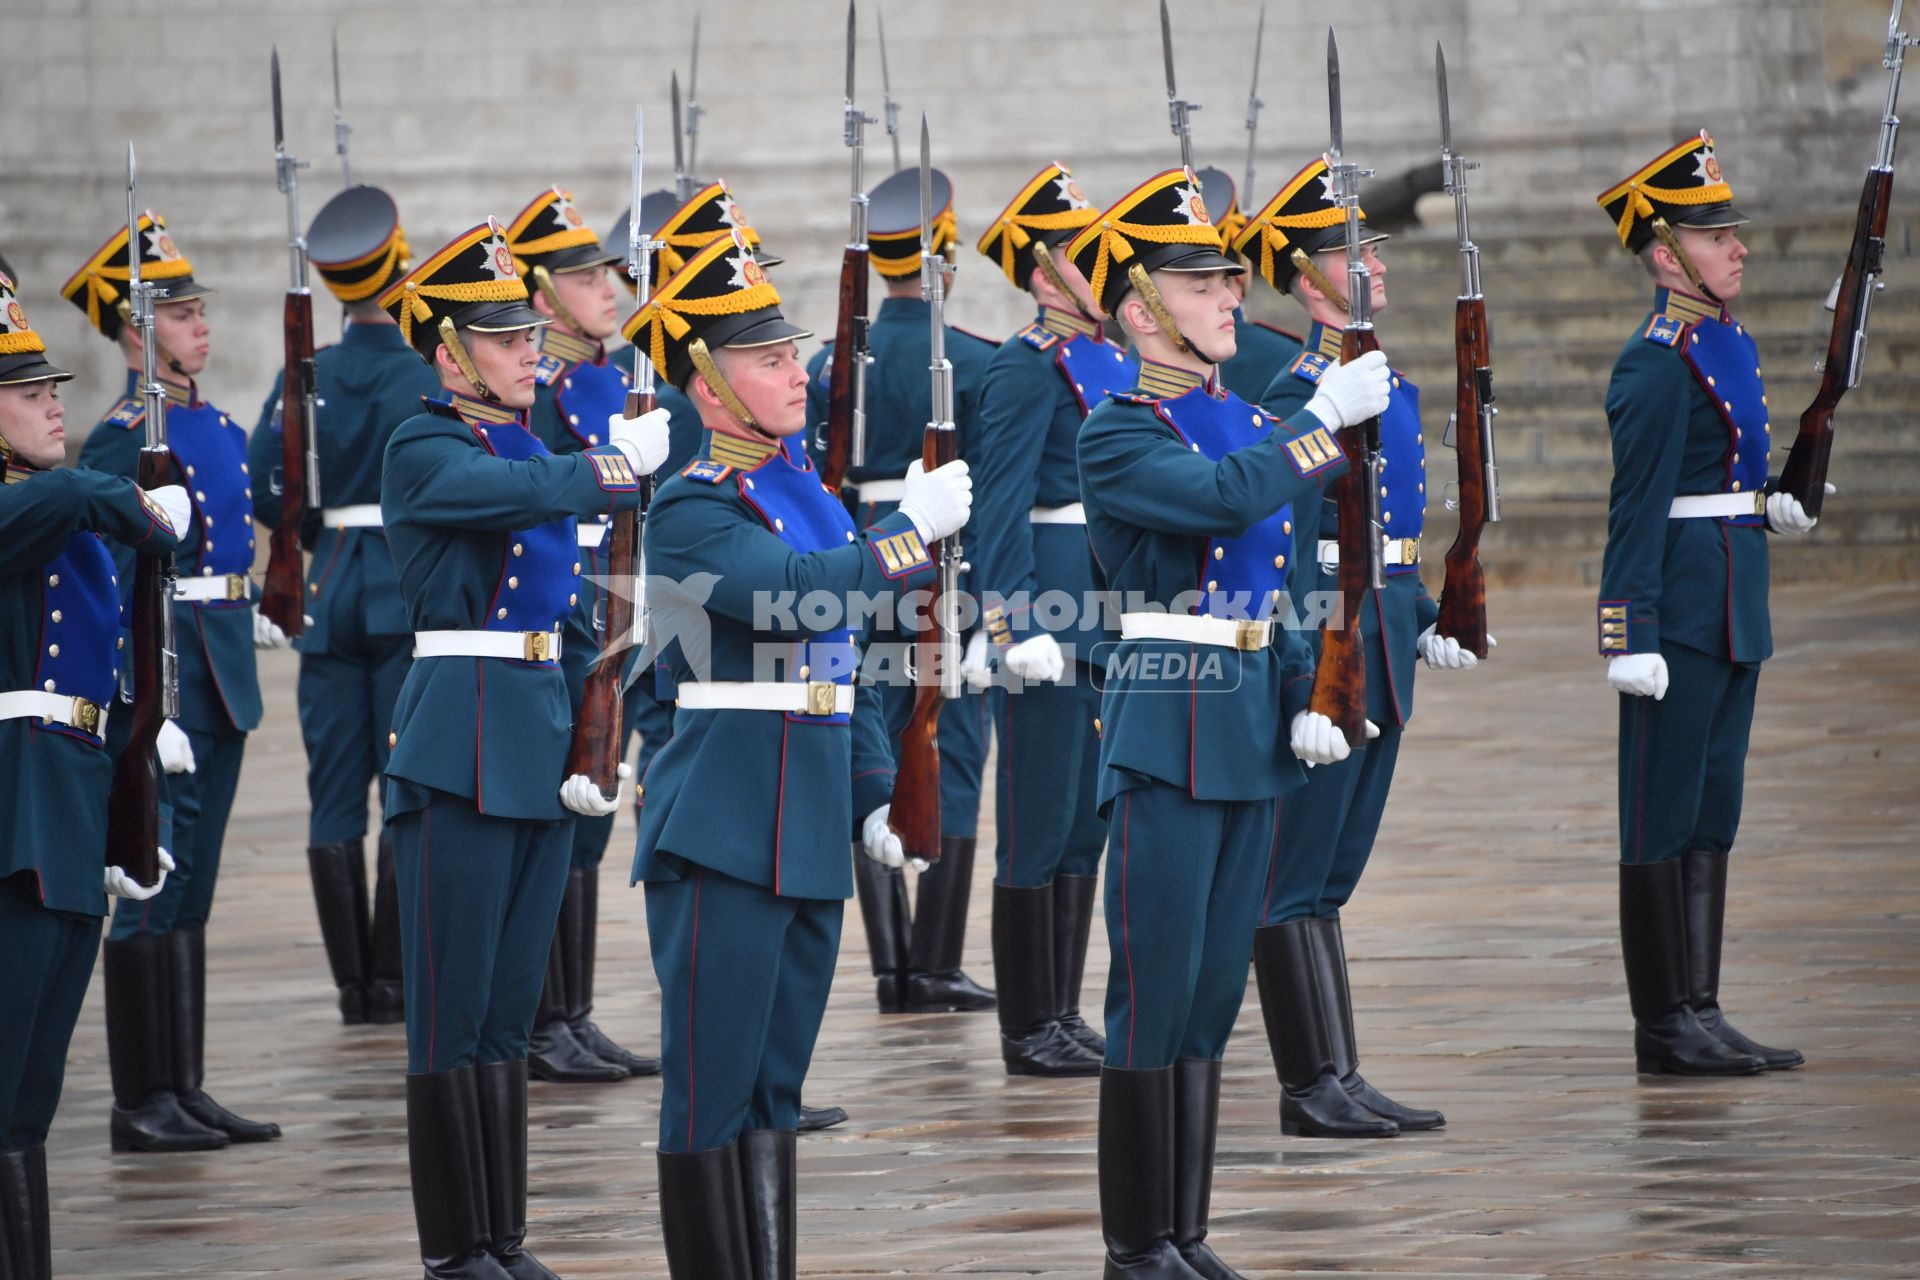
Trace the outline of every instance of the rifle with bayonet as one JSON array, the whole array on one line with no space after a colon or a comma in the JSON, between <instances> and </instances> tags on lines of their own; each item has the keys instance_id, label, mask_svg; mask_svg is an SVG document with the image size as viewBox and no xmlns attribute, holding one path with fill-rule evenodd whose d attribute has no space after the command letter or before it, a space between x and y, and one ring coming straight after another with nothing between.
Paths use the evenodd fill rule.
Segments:
<instances>
[{"instance_id":1,"label":"rifle with bayonet","mask_svg":"<svg viewBox=\"0 0 1920 1280\"><path fill-rule=\"evenodd\" d=\"M1898 122L1896 111L1906 48L1920 42L1899 29L1903 0L1893 0L1882 63L1891 74L1874 162L1867 170L1846 263L1827 304L1834 315L1821 381L1813 401L1801 416L1798 433L1779 481L1779 490L1796 497L1809 516L1817 517L1822 509L1833 439L1833 417L1838 404L1846 391L1859 384L1865 350L1868 316L1874 294L1884 287L1879 278L1883 269L1885 231L1891 201Z\"/></svg>"},{"instance_id":2,"label":"rifle with bayonet","mask_svg":"<svg viewBox=\"0 0 1920 1280\"><path fill-rule=\"evenodd\" d=\"M855 103L855 59L856 19L855 0L849 0L847 16L845 94L843 106L843 140L851 154L850 236L843 252L834 343L829 362L829 404L820 469L823 484L838 494L850 468L864 464L866 440L865 405L865 376L871 358L868 335L868 204L863 175L864 128L876 120L866 116Z\"/></svg>"},{"instance_id":3,"label":"rifle with bayonet","mask_svg":"<svg viewBox=\"0 0 1920 1280\"><path fill-rule=\"evenodd\" d=\"M270 60L277 186L286 198L290 281L283 308L285 368L282 392L280 516L272 535L260 612L292 638L304 633L304 567L300 538L310 510L320 506L318 457L315 428L317 403L314 334L306 248L298 212L298 170L305 165L289 154L285 146L279 61L276 48Z\"/></svg>"},{"instance_id":4,"label":"rifle with bayonet","mask_svg":"<svg viewBox=\"0 0 1920 1280\"><path fill-rule=\"evenodd\" d=\"M1178 95L1169 14L1166 0L1160 0L1159 12L1163 51L1163 58L1171 132L1179 139L1183 166L1190 171L1194 169L1191 131L1191 114L1201 109L1199 104L1183 99Z\"/></svg>"},{"instance_id":5,"label":"rifle with bayonet","mask_svg":"<svg viewBox=\"0 0 1920 1280\"><path fill-rule=\"evenodd\" d=\"M1453 639L1480 659L1487 657L1486 582L1478 551L1484 526L1500 520L1494 441L1495 408L1490 365L1490 338L1482 286L1480 257L1469 231L1467 172L1479 166L1457 154L1452 144L1447 73L1443 50L1436 44L1436 71L1442 140L1441 157L1445 189L1454 199L1462 284L1455 311L1456 399L1451 428L1458 470L1456 505L1459 513L1459 531L1445 558L1445 575L1436 626L1438 634Z\"/></svg>"},{"instance_id":6,"label":"rifle with bayonet","mask_svg":"<svg viewBox=\"0 0 1920 1280\"><path fill-rule=\"evenodd\" d=\"M1252 79L1249 90L1245 126L1248 135L1246 160L1241 199L1244 208L1255 209L1258 205L1254 187L1256 144L1259 115L1265 104L1258 96L1258 87L1264 31L1265 6L1263 2L1260 12L1253 61Z\"/></svg>"},{"instance_id":7,"label":"rifle with bayonet","mask_svg":"<svg viewBox=\"0 0 1920 1280\"><path fill-rule=\"evenodd\" d=\"M654 476L639 476L641 500L638 510L616 513L605 536L608 553L607 577L601 588L605 614L598 620L601 630L600 650L586 676L564 776L586 775L608 801L618 797L623 740L622 727L623 697L622 656L645 644L647 627L642 540L645 514L653 496ZM653 254L658 245L642 232L644 136L642 110L636 106L631 200L627 234L626 270L635 287L637 300L644 306L651 292ZM639 418L657 407L655 371L644 342L632 345L633 373L623 412L627 419Z\"/></svg>"},{"instance_id":8,"label":"rifle with bayonet","mask_svg":"<svg viewBox=\"0 0 1920 1280\"><path fill-rule=\"evenodd\" d=\"M941 854L940 756L937 727L943 703L962 695L959 607L961 603L958 578L964 554L957 531L927 548L939 574L921 628L913 641L915 690L911 715L901 737L895 785L889 821L900 837L905 855L932 864ZM923 437L922 467L929 473L959 458L958 434L954 418L953 367L945 352L944 300L950 263L935 243L929 132L923 113L920 140L921 263L923 295L930 307L931 343L931 415Z\"/></svg>"},{"instance_id":9,"label":"rifle with bayonet","mask_svg":"<svg viewBox=\"0 0 1920 1280\"><path fill-rule=\"evenodd\" d=\"M1381 453L1378 417L1345 428L1339 435L1349 470L1331 488L1338 514L1338 588L1342 609L1337 628L1331 620L1324 630L1308 709L1326 716L1340 729L1350 748L1359 749L1366 743L1366 659L1360 619L1367 591L1383 586L1383 538L1377 482ZM1347 267L1346 323L1343 333L1341 361L1344 365L1380 348L1371 319L1371 278L1360 251L1358 181L1373 174L1345 158L1337 44L1330 29L1328 43L1328 72L1331 146L1326 161L1333 177L1334 199L1344 212Z\"/></svg>"},{"instance_id":10,"label":"rifle with bayonet","mask_svg":"<svg viewBox=\"0 0 1920 1280\"><path fill-rule=\"evenodd\" d=\"M899 105L892 93L884 25L884 12L876 10L879 49L883 84L883 97L885 126L890 142L895 173L903 167L902 163L898 125Z\"/></svg>"},{"instance_id":11,"label":"rifle with bayonet","mask_svg":"<svg viewBox=\"0 0 1920 1280\"><path fill-rule=\"evenodd\" d=\"M119 866L144 887L158 884L160 780L156 743L162 723L179 715L179 688L173 612L175 560L171 555L138 558L131 603L132 654L119 699L130 706L130 733L115 766L109 802L105 865ZM153 284L142 276L135 152L130 142L127 155L128 293L122 321L139 336L141 355L140 397L144 413L145 443L137 464L136 483L148 492L176 482L166 429L167 397L158 377Z\"/></svg>"},{"instance_id":12,"label":"rifle with bayonet","mask_svg":"<svg viewBox=\"0 0 1920 1280\"><path fill-rule=\"evenodd\" d=\"M698 63L700 44L700 15L696 13L693 26L688 93L685 109L685 135L687 147L687 175L689 184L699 176L698 149L700 121L703 111L698 99ZM691 195L690 189L680 197L684 200Z\"/></svg>"},{"instance_id":13,"label":"rifle with bayonet","mask_svg":"<svg viewBox=\"0 0 1920 1280\"><path fill-rule=\"evenodd\" d=\"M343 187L350 187L352 183L348 156L351 127L345 123L341 85L337 33L337 28L332 33L331 57L334 103L333 107L335 147L342 168Z\"/></svg>"}]
</instances>

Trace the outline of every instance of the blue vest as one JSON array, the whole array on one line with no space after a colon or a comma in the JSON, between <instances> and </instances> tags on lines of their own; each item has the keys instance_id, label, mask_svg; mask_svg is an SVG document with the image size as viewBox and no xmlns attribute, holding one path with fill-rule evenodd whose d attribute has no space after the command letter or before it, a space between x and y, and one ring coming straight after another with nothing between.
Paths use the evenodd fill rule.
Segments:
<instances>
[{"instance_id":1,"label":"blue vest","mask_svg":"<svg viewBox=\"0 0 1920 1280\"><path fill-rule=\"evenodd\" d=\"M1272 615L1284 591L1292 545L1292 511L1287 504L1238 535L1209 537L1196 589L1203 592L1195 615L1236 619L1259 619ZM1190 394L1157 403L1156 411L1191 447L1214 462L1272 432L1275 421L1229 391L1221 400L1204 394Z\"/></svg>"},{"instance_id":2,"label":"blue vest","mask_svg":"<svg viewBox=\"0 0 1920 1280\"><path fill-rule=\"evenodd\" d=\"M247 463L245 435L216 408L203 402L191 405L169 404L166 415L167 443L181 471L176 481L188 489L194 504L193 520L201 535L191 563L180 565L181 576L247 575L254 561L253 502ZM230 609L251 608L249 601L202 602L200 606Z\"/></svg>"},{"instance_id":3,"label":"blue vest","mask_svg":"<svg viewBox=\"0 0 1920 1280\"><path fill-rule=\"evenodd\" d=\"M1079 400L1083 416L1110 396L1130 391L1138 381L1139 366L1125 351L1094 336L1076 335L1056 346L1055 361Z\"/></svg>"},{"instance_id":4,"label":"blue vest","mask_svg":"<svg viewBox=\"0 0 1920 1280\"><path fill-rule=\"evenodd\" d=\"M1681 355L1727 427L1726 460L1719 493L1760 493L1767 483L1770 442L1769 414L1756 344L1744 327L1725 317L1700 319L1689 326L1680 345ZM1749 513L1721 518L1725 523L1753 527L1764 527L1764 515Z\"/></svg>"},{"instance_id":5,"label":"blue vest","mask_svg":"<svg viewBox=\"0 0 1920 1280\"><path fill-rule=\"evenodd\" d=\"M35 668L34 689L76 696L108 708L117 688L121 608L113 558L97 533L85 531L72 534L62 552L45 565L40 634L44 642ZM101 739L78 729L42 721L38 727L97 744Z\"/></svg>"},{"instance_id":6,"label":"blue vest","mask_svg":"<svg viewBox=\"0 0 1920 1280\"><path fill-rule=\"evenodd\" d=\"M578 560L574 518L567 517L525 529L512 530L503 536L509 544L522 549L507 559L505 572L488 607L486 630L513 632L555 631L577 605L578 581L573 569ZM551 455L545 444L519 423L503 423L474 428L492 455L516 461Z\"/></svg>"}]
</instances>

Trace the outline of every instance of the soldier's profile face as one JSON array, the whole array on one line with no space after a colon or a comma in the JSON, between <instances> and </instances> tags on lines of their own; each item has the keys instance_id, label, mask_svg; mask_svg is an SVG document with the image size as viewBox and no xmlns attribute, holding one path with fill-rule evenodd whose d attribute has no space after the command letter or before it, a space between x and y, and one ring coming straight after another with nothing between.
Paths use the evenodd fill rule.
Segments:
<instances>
[{"instance_id":1,"label":"soldier's profile face","mask_svg":"<svg viewBox=\"0 0 1920 1280\"><path fill-rule=\"evenodd\" d=\"M1370 295L1372 312L1383 313L1389 302L1385 283L1386 267L1376 251L1376 245L1371 243L1361 246L1361 260L1368 270L1371 283ZM1340 289L1345 290L1347 279L1347 261L1344 247L1319 252L1316 256L1323 273Z\"/></svg>"},{"instance_id":2,"label":"soldier's profile face","mask_svg":"<svg viewBox=\"0 0 1920 1280\"><path fill-rule=\"evenodd\" d=\"M518 409L530 408L535 399L535 372L540 358L535 329L527 328L500 333L469 332L463 336L473 364L483 380L505 406Z\"/></svg>"},{"instance_id":3,"label":"soldier's profile face","mask_svg":"<svg viewBox=\"0 0 1920 1280\"><path fill-rule=\"evenodd\" d=\"M1237 349L1234 313L1241 300L1228 284L1228 274L1223 271L1188 272L1167 271L1153 273L1153 279L1182 336L1215 364L1231 358Z\"/></svg>"},{"instance_id":4,"label":"soldier's profile face","mask_svg":"<svg viewBox=\"0 0 1920 1280\"><path fill-rule=\"evenodd\" d=\"M204 298L197 297L181 301L157 305L154 310L154 331L159 350L172 358L180 367L178 371L189 377L197 377L205 368L209 360L211 327L207 316Z\"/></svg>"},{"instance_id":5,"label":"soldier's profile face","mask_svg":"<svg viewBox=\"0 0 1920 1280\"><path fill-rule=\"evenodd\" d=\"M1743 276L1743 261L1748 251L1738 237L1736 227L1698 229L1677 228L1681 242L1709 290L1722 301L1731 301L1741 291Z\"/></svg>"},{"instance_id":6,"label":"soldier's profile face","mask_svg":"<svg viewBox=\"0 0 1920 1280\"><path fill-rule=\"evenodd\" d=\"M617 296L611 272L603 265L576 271L561 272L552 277L554 288L561 301L583 330L582 336L601 342L616 333L619 321Z\"/></svg>"},{"instance_id":7,"label":"soldier's profile face","mask_svg":"<svg viewBox=\"0 0 1920 1280\"><path fill-rule=\"evenodd\" d=\"M794 342L782 342L762 347L724 348L718 353L721 370L729 385L765 431L779 438L799 433L805 425L807 375Z\"/></svg>"},{"instance_id":8,"label":"soldier's profile face","mask_svg":"<svg viewBox=\"0 0 1920 1280\"><path fill-rule=\"evenodd\" d=\"M0 435L14 454L31 466L44 470L58 466L65 457L64 409L59 401L57 382L38 381L0 387Z\"/></svg>"}]
</instances>

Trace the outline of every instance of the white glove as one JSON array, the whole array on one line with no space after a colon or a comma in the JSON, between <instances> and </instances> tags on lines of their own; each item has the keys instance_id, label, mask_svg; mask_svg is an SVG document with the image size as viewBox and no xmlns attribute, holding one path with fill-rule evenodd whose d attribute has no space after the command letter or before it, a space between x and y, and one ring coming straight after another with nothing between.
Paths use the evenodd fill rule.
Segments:
<instances>
[{"instance_id":1,"label":"white glove","mask_svg":"<svg viewBox=\"0 0 1920 1280\"><path fill-rule=\"evenodd\" d=\"M666 459L670 451L669 410L657 408L636 419L630 419L618 413L609 416L607 423L608 441L621 450L638 475L651 475Z\"/></svg>"},{"instance_id":2,"label":"white glove","mask_svg":"<svg viewBox=\"0 0 1920 1280\"><path fill-rule=\"evenodd\" d=\"M924 472L922 461L916 459L909 467L904 478L904 493L898 509L910 517L924 541L933 542L963 529L970 515L973 485L967 462L961 459L945 464L931 473Z\"/></svg>"},{"instance_id":3,"label":"white glove","mask_svg":"<svg viewBox=\"0 0 1920 1280\"><path fill-rule=\"evenodd\" d=\"M1053 636L1043 632L1018 643L1008 649L1002 657L1003 664L1013 673L1023 679L1035 682L1051 682L1059 680L1065 669L1064 655Z\"/></svg>"},{"instance_id":4,"label":"white glove","mask_svg":"<svg viewBox=\"0 0 1920 1280\"><path fill-rule=\"evenodd\" d=\"M1609 684L1620 693L1642 697L1651 696L1657 701L1663 699L1669 687L1669 670L1664 658L1660 653L1641 653L1615 656L1609 660L1607 675Z\"/></svg>"},{"instance_id":5,"label":"white glove","mask_svg":"<svg viewBox=\"0 0 1920 1280\"><path fill-rule=\"evenodd\" d=\"M582 774L570 775L559 788L561 802L565 808L576 814L591 817L602 817L616 812L626 793L628 780L633 776L632 767L624 762L617 766L616 795L611 799L606 798L592 779Z\"/></svg>"},{"instance_id":6,"label":"white glove","mask_svg":"<svg viewBox=\"0 0 1920 1280\"><path fill-rule=\"evenodd\" d=\"M1765 501L1765 517L1768 527L1777 533L1803 534L1813 530L1818 518L1807 513L1802 503L1792 495L1784 492L1777 492L1768 496Z\"/></svg>"},{"instance_id":7,"label":"white glove","mask_svg":"<svg viewBox=\"0 0 1920 1280\"><path fill-rule=\"evenodd\" d=\"M967 687L977 692L991 687L993 679L989 657L988 639L984 631L976 631L970 638L964 652L961 668Z\"/></svg>"},{"instance_id":8,"label":"white glove","mask_svg":"<svg viewBox=\"0 0 1920 1280\"><path fill-rule=\"evenodd\" d=\"M1384 353L1374 350L1349 363L1332 365L1323 372L1316 391L1306 406L1330 430L1356 425L1381 414L1387 408L1390 396L1392 375Z\"/></svg>"},{"instance_id":9,"label":"white glove","mask_svg":"<svg viewBox=\"0 0 1920 1280\"><path fill-rule=\"evenodd\" d=\"M904 848L899 836L889 827L890 804L879 807L867 815L862 825L862 846L866 856L888 868L900 868L904 861Z\"/></svg>"},{"instance_id":10,"label":"white glove","mask_svg":"<svg viewBox=\"0 0 1920 1280\"><path fill-rule=\"evenodd\" d=\"M1291 747L1295 755L1310 766L1337 763L1346 759L1352 752L1342 733L1326 715L1310 711L1296 713L1291 725ZM1365 737L1370 740L1380 736L1380 728L1369 719L1365 724Z\"/></svg>"},{"instance_id":11,"label":"white glove","mask_svg":"<svg viewBox=\"0 0 1920 1280\"><path fill-rule=\"evenodd\" d=\"M162 722L156 740L156 750L163 771L167 774L192 773L196 771L196 764L190 740L174 720L168 719Z\"/></svg>"},{"instance_id":12,"label":"white glove","mask_svg":"<svg viewBox=\"0 0 1920 1280\"><path fill-rule=\"evenodd\" d=\"M1479 659L1469 650L1462 647L1456 639L1437 635L1437 625L1431 625L1419 635L1416 644L1419 652L1431 669L1470 669L1477 665ZM1490 653L1497 645L1497 640L1488 634L1487 643Z\"/></svg>"},{"instance_id":13,"label":"white glove","mask_svg":"<svg viewBox=\"0 0 1920 1280\"><path fill-rule=\"evenodd\" d=\"M253 616L253 638L256 649L267 650L281 649L290 646L291 640L281 628L256 609Z\"/></svg>"},{"instance_id":14,"label":"white glove","mask_svg":"<svg viewBox=\"0 0 1920 1280\"><path fill-rule=\"evenodd\" d=\"M184 536L190 525L192 509L187 490L180 485L165 485L149 491L147 495L164 513L176 537Z\"/></svg>"},{"instance_id":15,"label":"white glove","mask_svg":"<svg viewBox=\"0 0 1920 1280\"><path fill-rule=\"evenodd\" d=\"M176 867L166 848L160 848L157 852L159 876L153 887L142 886L118 866L107 866L104 872L104 890L110 896L127 898L139 901L149 900L158 894L165 885L168 873Z\"/></svg>"}]
</instances>

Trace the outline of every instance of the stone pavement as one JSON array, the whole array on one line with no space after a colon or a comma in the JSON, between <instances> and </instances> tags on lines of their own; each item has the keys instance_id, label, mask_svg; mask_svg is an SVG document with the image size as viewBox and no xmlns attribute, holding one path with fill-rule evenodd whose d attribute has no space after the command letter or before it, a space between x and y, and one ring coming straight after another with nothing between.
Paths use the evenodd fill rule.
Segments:
<instances>
[{"instance_id":1,"label":"stone pavement","mask_svg":"<svg viewBox=\"0 0 1920 1280\"><path fill-rule=\"evenodd\" d=\"M1732 1082L1636 1081L1615 935L1612 698L1593 655L1591 592L1535 591L1494 598L1497 661L1476 673L1426 675L1375 867L1347 915L1362 1052L1371 1079L1407 1101L1446 1109L1447 1130L1377 1143L1282 1139L1256 1002L1250 999L1228 1055L1214 1218L1218 1251L1249 1275L1776 1278L1920 1277L1920 1105L1914 1089L1919 981L1920 673L1914 666L1920 589L1812 586L1775 592L1777 655L1764 676L1730 906L1725 1002L1744 1030L1807 1051L1805 1070ZM203 1156L110 1156L106 1144L107 1075L97 981L79 1030L51 1151L57 1272L64 1277L417 1276L405 1160L401 1031L339 1027L305 881L303 789L288 656L267 662L269 723L251 745L211 936L209 1083L227 1105L286 1127L282 1142ZM1000 1073L992 1016L878 1017L852 920L808 1095L852 1111L849 1125L802 1140L801 1271L809 1276L1095 1276L1095 1082L1011 1080ZM656 1083L533 1088L532 1244L564 1277L663 1277L653 1173ZM599 1022L630 1047L657 1043L657 999L646 955L641 893L621 891L631 828L624 818L607 869ZM969 935L969 969L989 983L984 858ZM1106 956L1099 930L1087 984L1097 1009Z\"/></svg>"}]
</instances>

